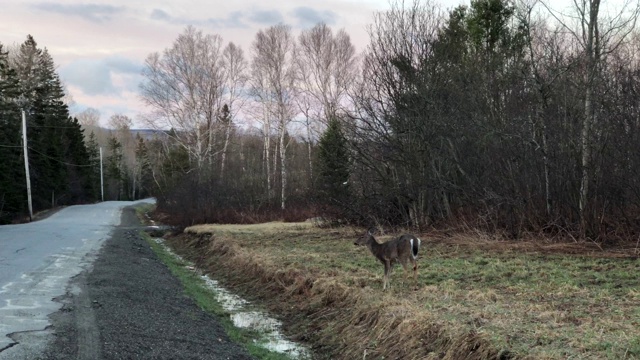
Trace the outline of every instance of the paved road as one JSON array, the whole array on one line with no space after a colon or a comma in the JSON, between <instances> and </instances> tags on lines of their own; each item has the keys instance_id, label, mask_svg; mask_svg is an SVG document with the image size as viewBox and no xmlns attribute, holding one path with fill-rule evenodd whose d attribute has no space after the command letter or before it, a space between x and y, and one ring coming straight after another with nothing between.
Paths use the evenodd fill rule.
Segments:
<instances>
[{"instance_id":1,"label":"paved road","mask_svg":"<svg viewBox=\"0 0 640 360\"><path fill-rule=\"evenodd\" d=\"M0 226L0 354L27 354L40 351L45 344L50 332L46 330L49 325L48 315L59 309L63 305L52 300L56 297L64 294L67 284L71 278L89 267L97 251L112 231L120 222L121 208L134 203L128 202L104 202L99 204L67 207L43 220L25 224Z\"/></svg>"},{"instance_id":2,"label":"paved road","mask_svg":"<svg viewBox=\"0 0 640 360\"><path fill-rule=\"evenodd\" d=\"M244 349L231 341L215 318L201 310L196 303L185 295L182 285L156 256L139 233L141 227L129 202L111 202L94 205L70 207L41 222L0 228L0 360L17 359L96 359L251 359Z\"/></svg>"}]
</instances>

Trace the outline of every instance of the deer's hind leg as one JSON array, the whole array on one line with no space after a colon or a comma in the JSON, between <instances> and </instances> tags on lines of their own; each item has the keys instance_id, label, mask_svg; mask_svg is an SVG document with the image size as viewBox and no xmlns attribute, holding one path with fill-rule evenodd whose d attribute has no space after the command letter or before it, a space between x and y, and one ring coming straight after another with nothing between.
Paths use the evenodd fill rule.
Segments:
<instances>
[{"instance_id":1,"label":"deer's hind leg","mask_svg":"<svg viewBox=\"0 0 640 360\"><path fill-rule=\"evenodd\" d=\"M384 271L383 286L383 290L386 290L389 280L388 281L390 271L391 269L391 262L389 259L385 259L384 264Z\"/></svg>"},{"instance_id":2,"label":"deer's hind leg","mask_svg":"<svg viewBox=\"0 0 640 360\"><path fill-rule=\"evenodd\" d=\"M413 272L414 280L417 284L418 269L417 260L412 258L411 260L413 267Z\"/></svg>"},{"instance_id":3,"label":"deer's hind leg","mask_svg":"<svg viewBox=\"0 0 640 360\"><path fill-rule=\"evenodd\" d=\"M409 270L408 267L408 261L405 259L401 261L399 261L401 264L403 268L404 272L404 278L407 279L408 277Z\"/></svg>"},{"instance_id":4,"label":"deer's hind leg","mask_svg":"<svg viewBox=\"0 0 640 360\"><path fill-rule=\"evenodd\" d=\"M415 260L417 259L409 258L401 262L404 269L404 278L406 281L409 275L409 263L411 263L411 270L413 270L413 282L417 288L418 284L418 262Z\"/></svg>"}]
</instances>

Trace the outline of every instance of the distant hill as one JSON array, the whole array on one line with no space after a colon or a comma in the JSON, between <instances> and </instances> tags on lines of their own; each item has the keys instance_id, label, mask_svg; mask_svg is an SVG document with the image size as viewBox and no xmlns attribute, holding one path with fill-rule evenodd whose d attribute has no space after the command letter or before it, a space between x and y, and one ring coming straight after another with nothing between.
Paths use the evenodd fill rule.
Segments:
<instances>
[{"instance_id":1,"label":"distant hill","mask_svg":"<svg viewBox=\"0 0 640 360\"><path fill-rule=\"evenodd\" d=\"M162 139L168 137L167 132L166 130L144 129L132 129L130 130L133 136L139 135L145 140L151 140L155 138L157 138Z\"/></svg>"},{"instance_id":2,"label":"distant hill","mask_svg":"<svg viewBox=\"0 0 640 360\"><path fill-rule=\"evenodd\" d=\"M134 139L138 134L145 140L150 140L156 138L156 137L162 139L167 137L167 130L143 129L131 129L130 131ZM93 126L83 126L85 136L87 136L92 132L96 134L100 138L105 138L114 131L113 129Z\"/></svg>"}]
</instances>

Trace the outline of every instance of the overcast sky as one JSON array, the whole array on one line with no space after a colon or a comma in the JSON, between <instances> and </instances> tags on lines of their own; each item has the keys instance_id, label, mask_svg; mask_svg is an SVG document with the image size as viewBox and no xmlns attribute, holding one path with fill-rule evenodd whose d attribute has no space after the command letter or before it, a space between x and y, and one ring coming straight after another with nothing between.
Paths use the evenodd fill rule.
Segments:
<instances>
[{"instance_id":1,"label":"overcast sky","mask_svg":"<svg viewBox=\"0 0 640 360\"><path fill-rule=\"evenodd\" d=\"M374 12L388 9L388 0L310 0L306 1L286 0L273 1L255 0L108 0L59 0L55 1L13 0L2 0L0 15L0 42L6 46L22 43L28 34L33 35L39 46L48 49L58 67L58 72L75 102L72 113L91 107L98 109L102 115L101 124L105 125L112 114L124 114L136 120L139 114L145 111L139 99L138 91L144 59L151 53L160 52L169 47L187 25L192 25L206 33L220 34L225 43L231 41L241 46L249 58L251 44L257 31L281 22L292 26L296 36L301 29L310 28L322 20L335 30L344 28L350 35L359 52L365 48L368 41L366 26L371 23ZM464 0L440 0L440 4L446 9L469 2Z\"/></svg>"}]
</instances>

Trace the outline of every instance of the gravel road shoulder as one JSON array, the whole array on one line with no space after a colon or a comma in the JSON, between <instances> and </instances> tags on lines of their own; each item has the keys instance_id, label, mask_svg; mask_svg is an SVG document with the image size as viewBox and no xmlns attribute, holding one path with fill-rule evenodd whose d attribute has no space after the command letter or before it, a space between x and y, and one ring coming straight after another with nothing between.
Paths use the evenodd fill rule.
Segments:
<instances>
[{"instance_id":1,"label":"gravel road shoulder","mask_svg":"<svg viewBox=\"0 0 640 360\"><path fill-rule=\"evenodd\" d=\"M252 359L241 346L230 341L222 327L213 316L201 310L193 300L185 295L181 284L155 255L145 240L138 235L139 222L132 208L124 208L121 225L117 227L110 239L106 241L91 269L76 276L69 285L67 293L57 300L63 303L61 310L51 315L54 340L43 356L47 359Z\"/></svg>"}]
</instances>

